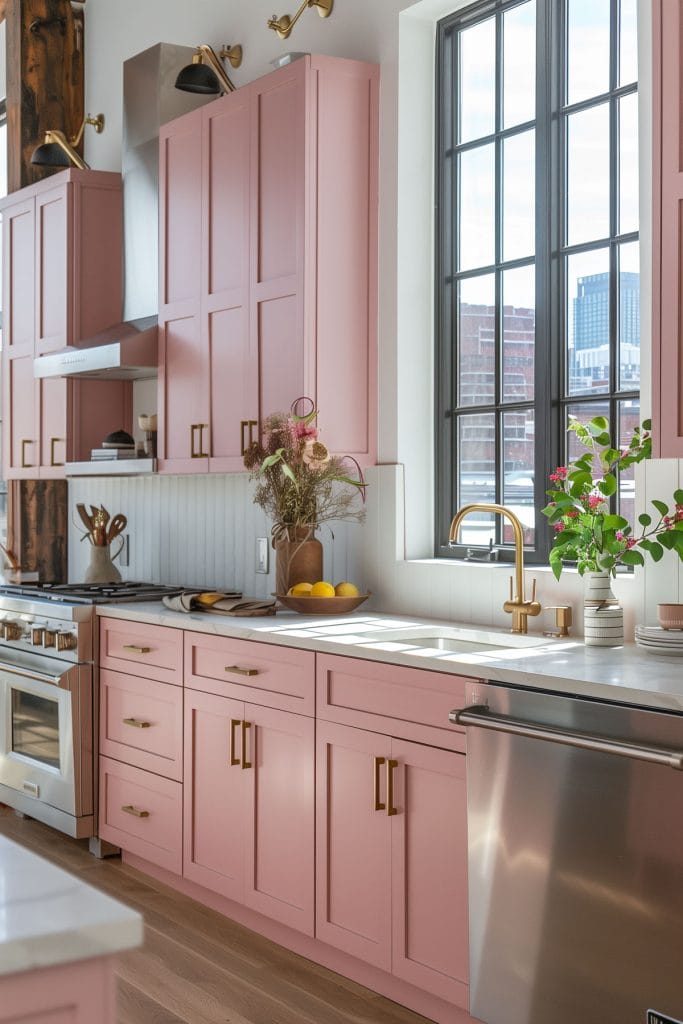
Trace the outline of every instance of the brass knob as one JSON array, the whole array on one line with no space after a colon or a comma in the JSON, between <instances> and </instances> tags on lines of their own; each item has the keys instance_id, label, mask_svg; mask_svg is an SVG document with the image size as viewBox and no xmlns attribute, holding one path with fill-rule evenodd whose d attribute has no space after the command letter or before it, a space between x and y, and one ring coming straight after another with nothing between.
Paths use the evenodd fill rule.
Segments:
<instances>
[{"instance_id":1,"label":"brass knob","mask_svg":"<svg viewBox=\"0 0 683 1024\"><path fill-rule=\"evenodd\" d=\"M12 641L21 639L23 632L21 624L14 622L6 622L3 626L3 635L5 640Z\"/></svg>"},{"instance_id":2,"label":"brass knob","mask_svg":"<svg viewBox=\"0 0 683 1024\"><path fill-rule=\"evenodd\" d=\"M35 646L42 646L44 642L44 627L40 626L33 626L31 629L31 644Z\"/></svg>"},{"instance_id":3,"label":"brass knob","mask_svg":"<svg viewBox=\"0 0 683 1024\"><path fill-rule=\"evenodd\" d=\"M64 651L74 649L77 644L77 638L72 632L58 632L56 636L56 647L58 651Z\"/></svg>"},{"instance_id":4,"label":"brass knob","mask_svg":"<svg viewBox=\"0 0 683 1024\"><path fill-rule=\"evenodd\" d=\"M57 631L53 629L44 629L44 638L43 642L45 647L55 647L56 643Z\"/></svg>"},{"instance_id":5,"label":"brass knob","mask_svg":"<svg viewBox=\"0 0 683 1024\"><path fill-rule=\"evenodd\" d=\"M569 631L572 624L572 607L567 605L559 606L546 606L546 610L551 610L555 611L555 620L557 632L544 632L543 636L554 638L562 638L570 636Z\"/></svg>"}]
</instances>

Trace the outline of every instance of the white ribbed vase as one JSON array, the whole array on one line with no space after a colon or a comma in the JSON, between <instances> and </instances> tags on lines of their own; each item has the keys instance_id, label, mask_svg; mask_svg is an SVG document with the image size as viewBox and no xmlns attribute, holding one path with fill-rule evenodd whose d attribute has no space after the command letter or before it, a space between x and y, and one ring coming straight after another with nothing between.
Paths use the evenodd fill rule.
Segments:
<instances>
[{"instance_id":1,"label":"white ribbed vase","mask_svg":"<svg viewBox=\"0 0 683 1024\"><path fill-rule=\"evenodd\" d=\"M623 611L611 589L611 578L608 571L585 573L583 577L584 583L584 641L587 646L615 647L623 645L624 640Z\"/></svg>"}]
</instances>

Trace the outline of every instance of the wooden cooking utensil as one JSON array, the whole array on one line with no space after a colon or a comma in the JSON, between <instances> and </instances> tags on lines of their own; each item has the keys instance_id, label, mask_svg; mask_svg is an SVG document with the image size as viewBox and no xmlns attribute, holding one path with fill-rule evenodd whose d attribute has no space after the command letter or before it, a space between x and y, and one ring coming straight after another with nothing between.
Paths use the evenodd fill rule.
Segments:
<instances>
[{"instance_id":1,"label":"wooden cooking utensil","mask_svg":"<svg viewBox=\"0 0 683 1024\"><path fill-rule=\"evenodd\" d=\"M110 543L126 529L127 523L127 517L120 513L114 516L111 520L106 537L108 543Z\"/></svg>"}]
</instances>

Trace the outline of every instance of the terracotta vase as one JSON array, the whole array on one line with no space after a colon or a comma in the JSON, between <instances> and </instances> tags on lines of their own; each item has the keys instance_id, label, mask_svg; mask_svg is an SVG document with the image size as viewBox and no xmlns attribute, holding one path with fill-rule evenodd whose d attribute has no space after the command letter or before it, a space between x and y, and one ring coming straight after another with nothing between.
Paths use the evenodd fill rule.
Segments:
<instances>
[{"instance_id":1,"label":"terracotta vase","mask_svg":"<svg viewBox=\"0 0 683 1024\"><path fill-rule=\"evenodd\" d=\"M323 550L321 542L313 536L313 529L299 528L290 540L283 539L274 541L276 557L276 593L284 595L295 583L306 582L314 583L323 579Z\"/></svg>"},{"instance_id":2,"label":"terracotta vase","mask_svg":"<svg viewBox=\"0 0 683 1024\"><path fill-rule=\"evenodd\" d=\"M623 611L611 589L611 578L608 571L585 573L583 577L584 583L584 642L586 646L617 647L624 643Z\"/></svg>"}]
</instances>

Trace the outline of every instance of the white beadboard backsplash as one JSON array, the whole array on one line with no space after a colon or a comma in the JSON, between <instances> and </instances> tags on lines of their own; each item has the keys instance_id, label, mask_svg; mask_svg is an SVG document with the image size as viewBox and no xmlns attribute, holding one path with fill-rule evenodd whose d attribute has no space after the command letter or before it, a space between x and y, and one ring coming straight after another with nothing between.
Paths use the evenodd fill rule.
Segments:
<instances>
[{"instance_id":1,"label":"white beadboard backsplash","mask_svg":"<svg viewBox=\"0 0 683 1024\"><path fill-rule=\"evenodd\" d=\"M111 514L123 512L129 520L130 566L121 569L123 578L217 589L234 587L253 597L267 597L275 590L274 555L271 547L269 575L256 574L256 537L270 535L270 526L263 512L253 504L247 474L171 477L83 478L70 481L71 526L69 550L69 580L82 581L88 561L88 548L75 513L75 503L104 504ZM373 596L367 607L388 612L507 627L511 618L501 608L508 595L509 568L434 560L426 549L422 558L405 559L404 476L402 465L388 464L372 468L366 474L368 482L366 523L335 523L319 532L324 548L324 577L334 583L348 579ZM669 551L658 565L649 561L645 569L617 578L612 586L625 610L626 637L632 636L635 622L656 623L656 603L683 599L683 564ZM538 578L538 598L544 607L570 603L574 610L573 634L582 634L583 583L575 571L565 571L558 583L547 568L525 570L527 594L534 576ZM668 501L683 477L683 471L677 460L653 460L638 469L639 512L653 496ZM530 633L554 628L553 613L545 610L539 618L529 621Z\"/></svg>"},{"instance_id":2,"label":"white beadboard backsplash","mask_svg":"<svg viewBox=\"0 0 683 1024\"><path fill-rule=\"evenodd\" d=\"M262 511L251 501L251 486L246 474L187 476L155 476L72 479L69 484L71 523L69 542L69 580L76 583L83 580L89 557L89 543L82 539L83 532L75 510L77 503L103 505L111 514L122 513L128 518L129 566L119 568L124 579L212 589L237 588L246 595L262 598L271 594L275 584L274 551L269 547L270 571L268 575L256 573L257 537L270 537L270 525ZM359 542L364 525L353 523L332 523L333 533L324 526L319 533L324 549L324 576L333 582L350 579L360 587L367 586L356 558L352 557L362 546Z\"/></svg>"}]
</instances>

